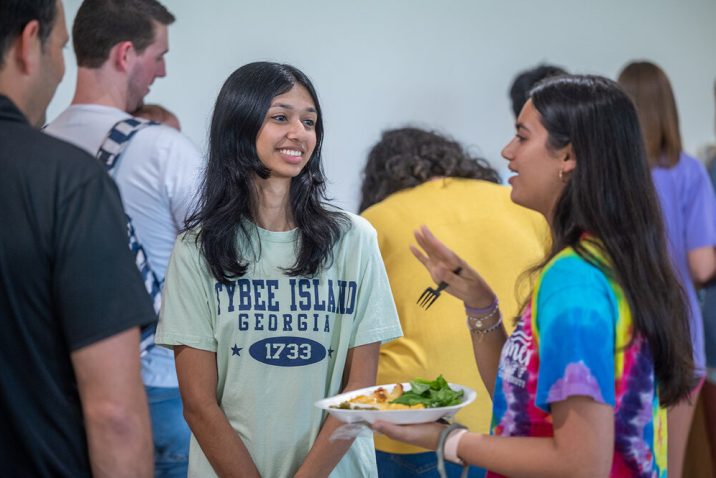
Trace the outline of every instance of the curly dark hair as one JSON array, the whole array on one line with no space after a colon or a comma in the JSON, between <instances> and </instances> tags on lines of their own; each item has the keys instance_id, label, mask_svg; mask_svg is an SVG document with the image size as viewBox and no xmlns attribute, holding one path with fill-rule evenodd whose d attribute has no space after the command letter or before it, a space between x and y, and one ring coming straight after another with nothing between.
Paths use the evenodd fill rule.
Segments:
<instances>
[{"instance_id":1,"label":"curly dark hair","mask_svg":"<svg viewBox=\"0 0 716 478\"><path fill-rule=\"evenodd\" d=\"M499 174L493 169L485 159L473 157L456 141L436 132L410 127L384 131L380 140L370 151L363 173L362 195L359 211L361 212L372 205L381 201L393 193L419 185L434 177L451 177L480 179L496 183L500 182Z\"/></svg>"}]
</instances>

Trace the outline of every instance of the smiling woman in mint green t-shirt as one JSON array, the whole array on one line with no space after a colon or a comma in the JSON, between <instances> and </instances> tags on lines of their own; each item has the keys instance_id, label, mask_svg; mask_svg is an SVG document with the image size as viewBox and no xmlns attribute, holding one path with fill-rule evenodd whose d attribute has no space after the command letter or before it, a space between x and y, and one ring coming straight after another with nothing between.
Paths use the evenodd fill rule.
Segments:
<instances>
[{"instance_id":1,"label":"smiling woman in mint green t-shirt","mask_svg":"<svg viewBox=\"0 0 716 478\"><path fill-rule=\"evenodd\" d=\"M320 160L323 129L320 106L312 84L302 72L288 65L260 62L242 66L229 77L219 94L212 119L209 160L197 209L187 222L187 231L178 238L167 273L157 342L174 348L181 392L192 435L188 476L335 477L377 476L372 437L334 441L328 439L340 423L313 406L316 400L345 391L374 385L380 344L402 334L373 228L365 220L324 203L324 180Z\"/></svg>"}]
</instances>

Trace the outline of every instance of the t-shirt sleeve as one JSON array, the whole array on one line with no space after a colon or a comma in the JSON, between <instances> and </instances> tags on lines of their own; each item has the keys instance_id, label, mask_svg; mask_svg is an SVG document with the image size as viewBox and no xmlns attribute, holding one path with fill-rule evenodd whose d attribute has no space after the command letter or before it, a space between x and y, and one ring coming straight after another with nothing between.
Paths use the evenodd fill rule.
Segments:
<instances>
[{"instance_id":1,"label":"t-shirt sleeve","mask_svg":"<svg viewBox=\"0 0 716 478\"><path fill-rule=\"evenodd\" d=\"M536 324L540 362L537 385L536 406L548 412L550 404L564 400L572 396L588 396L600 403L615 406L614 350L617 303L603 273L579 258L565 258L557 261L544 273L538 294Z\"/></svg>"},{"instance_id":2,"label":"t-shirt sleeve","mask_svg":"<svg viewBox=\"0 0 716 478\"><path fill-rule=\"evenodd\" d=\"M686 247L689 251L700 248L711 246L716 246L716 195L705 169L698 161L694 160L691 175L692 180L685 192L688 196L684 205L686 236Z\"/></svg>"},{"instance_id":3,"label":"t-shirt sleeve","mask_svg":"<svg viewBox=\"0 0 716 478\"><path fill-rule=\"evenodd\" d=\"M170 348L176 345L185 345L190 347L213 352L217 350L217 342L214 331L215 321L203 279L205 274L200 265L202 261L199 250L195 244L193 235L180 235L175 244L165 278L160 316L155 339L156 343Z\"/></svg>"},{"instance_id":4,"label":"t-shirt sleeve","mask_svg":"<svg viewBox=\"0 0 716 478\"><path fill-rule=\"evenodd\" d=\"M171 129L167 133L171 138L164 153L169 159L160 163L166 167L164 185L169 200L173 219L178 228L182 229L186 218L195 205L197 192L199 188L204 167L204 161L200 152L192 142L182 134Z\"/></svg>"},{"instance_id":5,"label":"t-shirt sleeve","mask_svg":"<svg viewBox=\"0 0 716 478\"><path fill-rule=\"evenodd\" d=\"M116 186L105 172L98 168L97 172L73 190L58 204L57 221L54 236L56 254L53 275L53 293L56 298L64 332L71 350L76 350L135 326L147 324L157 319L154 310L128 246L126 220Z\"/></svg>"},{"instance_id":6,"label":"t-shirt sleeve","mask_svg":"<svg viewBox=\"0 0 716 478\"><path fill-rule=\"evenodd\" d=\"M356 298L355 324L351 340L351 348L375 342L386 342L401 336L402 332L389 282L378 246L375 230L370 226L362 243L362 253L366 256L365 265L358 286Z\"/></svg>"}]
</instances>

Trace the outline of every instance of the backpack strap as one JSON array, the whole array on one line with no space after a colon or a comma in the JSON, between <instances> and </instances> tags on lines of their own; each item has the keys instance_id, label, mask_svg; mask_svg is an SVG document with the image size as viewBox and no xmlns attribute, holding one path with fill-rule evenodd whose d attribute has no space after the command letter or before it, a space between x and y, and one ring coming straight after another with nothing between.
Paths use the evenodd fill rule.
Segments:
<instances>
[{"instance_id":1,"label":"backpack strap","mask_svg":"<svg viewBox=\"0 0 716 478\"><path fill-rule=\"evenodd\" d=\"M135 134L146 127L159 124L156 122L139 118L131 117L117 122L111 129L97 152L97 158L106 165L107 171L111 173L117 164L120 157Z\"/></svg>"},{"instance_id":2,"label":"backpack strap","mask_svg":"<svg viewBox=\"0 0 716 478\"><path fill-rule=\"evenodd\" d=\"M122 154L135 134L146 127L159 124L155 122L132 117L117 122L109 132L98 151L96 157L105 164L109 174L113 177ZM152 269L145 251L135 231L131 218L125 211L127 222L128 244L136 265L141 274L146 289L152 300L155 312L158 316L161 304L161 289L163 284ZM141 328L140 355L144 356L149 350L155 346L154 338L157 324L156 320Z\"/></svg>"}]
</instances>

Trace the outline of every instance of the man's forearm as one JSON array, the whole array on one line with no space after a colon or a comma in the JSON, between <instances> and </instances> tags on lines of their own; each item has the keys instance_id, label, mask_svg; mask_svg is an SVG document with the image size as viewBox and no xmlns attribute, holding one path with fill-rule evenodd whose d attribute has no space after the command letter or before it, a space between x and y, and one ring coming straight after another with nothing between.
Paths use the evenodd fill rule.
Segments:
<instances>
[{"instance_id":1,"label":"man's forearm","mask_svg":"<svg viewBox=\"0 0 716 478\"><path fill-rule=\"evenodd\" d=\"M140 374L139 351L139 329L134 327L122 332L72 352L71 356L75 373L84 416L90 462L94 477L151 477L153 473L153 448L147 400Z\"/></svg>"},{"instance_id":2,"label":"man's forearm","mask_svg":"<svg viewBox=\"0 0 716 478\"><path fill-rule=\"evenodd\" d=\"M99 404L86 414L86 427L90 460L93 476L98 478L107 477L127 478L134 477L153 477L153 448L146 397L141 389L142 396L138 396L130 408L124 407L120 404Z\"/></svg>"}]
</instances>

